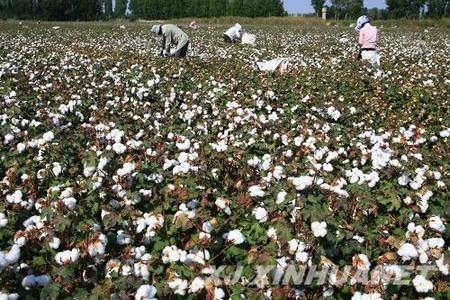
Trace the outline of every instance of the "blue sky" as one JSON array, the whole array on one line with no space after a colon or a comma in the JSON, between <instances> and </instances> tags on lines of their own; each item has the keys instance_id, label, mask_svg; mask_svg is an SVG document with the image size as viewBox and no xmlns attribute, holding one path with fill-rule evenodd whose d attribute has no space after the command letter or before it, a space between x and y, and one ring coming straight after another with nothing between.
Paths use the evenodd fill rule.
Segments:
<instances>
[{"instance_id":1,"label":"blue sky","mask_svg":"<svg viewBox=\"0 0 450 300\"><path fill-rule=\"evenodd\" d=\"M309 0L284 0L284 5L286 10L290 13L306 13L313 12L313 9L311 5L311 1ZM385 7L385 0L365 0L364 3L367 8L377 7L381 8Z\"/></svg>"}]
</instances>

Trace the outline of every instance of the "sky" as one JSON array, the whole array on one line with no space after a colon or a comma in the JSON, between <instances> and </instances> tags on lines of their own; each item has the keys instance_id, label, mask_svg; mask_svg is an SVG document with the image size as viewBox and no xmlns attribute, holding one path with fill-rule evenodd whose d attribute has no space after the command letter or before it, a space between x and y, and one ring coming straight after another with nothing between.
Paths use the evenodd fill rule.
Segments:
<instances>
[{"instance_id":1,"label":"sky","mask_svg":"<svg viewBox=\"0 0 450 300\"><path fill-rule=\"evenodd\" d=\"M290 13L307 13L314 12L314 11L311 5L311 1L309 0L284 0L284 5L286 10ZM364 1L365 7L370 8L376 7L383 8L385 7L385 0L366 0Z\"/></svg>"}]
</instances>

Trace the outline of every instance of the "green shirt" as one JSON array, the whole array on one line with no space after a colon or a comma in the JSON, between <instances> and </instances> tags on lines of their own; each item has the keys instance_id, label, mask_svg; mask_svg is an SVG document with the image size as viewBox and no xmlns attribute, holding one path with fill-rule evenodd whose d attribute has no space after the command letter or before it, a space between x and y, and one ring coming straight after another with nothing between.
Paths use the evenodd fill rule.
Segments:
<instances>
[{"instance_id":1,"label":"green shirt","mask_svg":"<svg viewBox=\"0 0 450 300\"><path fill-rule=\"evenodd\" d=\"M171 45L175 43L176 47L175 51L177 51L184 47L189 41L189 38L187 34L183 32L180 28L174 25L170 24L165 24L167 25L162 25L162 30L163 42L162 46L164 50L170 52Z\"/></svg>"}]
</instances>

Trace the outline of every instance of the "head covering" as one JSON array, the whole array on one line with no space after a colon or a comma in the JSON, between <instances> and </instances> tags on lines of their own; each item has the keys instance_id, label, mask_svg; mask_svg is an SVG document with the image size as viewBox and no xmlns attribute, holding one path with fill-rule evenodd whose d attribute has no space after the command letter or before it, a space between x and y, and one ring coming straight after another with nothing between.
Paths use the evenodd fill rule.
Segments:
<instances>
[{"instance_id":1,"label":"head covering","mask_svg":"<svg viewBox=\"0 0 450 300\"><path fill-rule=\"evenodd\" d=\"M237 24L236 22L235 27L238 31L242 31L242 27L238 22Z\"/></svg>"},{"instance_id":2,"label":"head covering","mask_svg":"<svg viewBox=\"0 0 450 300\"><path fill-rule=\"evenodd\" d=\"M161 33L161 24L156 24L158 25L153 25L151 31L153 34L158 35Z\"/></svg>"},{"instance_id":3,"label":"head covering","mask_svg":"<svg viewBox=\"0 0 450 300\"><path fill-rule=\"evenodd\" d=\"M356 23L356 27L355 28L356 31L360 31L364 26L365 25L370 22L369 18L365 15L364 15L360 17L359 17Z\"/></svg>"}]
</instances>

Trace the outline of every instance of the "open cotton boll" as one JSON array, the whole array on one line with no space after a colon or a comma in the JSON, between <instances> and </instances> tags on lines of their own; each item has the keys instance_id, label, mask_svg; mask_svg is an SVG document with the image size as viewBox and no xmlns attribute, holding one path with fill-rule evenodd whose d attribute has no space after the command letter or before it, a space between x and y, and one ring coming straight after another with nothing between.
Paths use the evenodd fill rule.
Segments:
<instances>
[{"instance_id":1,"label":"open cotton boll","mask_svg":"<svg viewBox=\"0 0 450 300\"><path fill-rule=\"evenodd\" d=\"M168 286L173 290L174 290L174 294L177 294L183 296L186 294L186 289L188 288L188 284L187 280L184 280L179 278L175 278L174 280L168 282Z\"/></svg>"},{"instance_id":2,"label":"open cotton boll","mask_svg":"<svg viewBox=\"0 0 450 300\"><path fill-rule=\"evenodd\" d=\"M443 223L442 219L438 216L433 216L431 217L430 217L428 225L432 229L442 233L443 232L445 231L445 226ZM0 220L1 218L1 213L0 215ZM0 226L1 228L1 224L0 222Z\"/></svg>"},{"instance_id":3,"label":"open cotton boll","mask_svg":"<svg viewBox=\"0 0 450 300\"><path fill-rule=\"evenodd\" d=\"M414 245L413 245L409 243L405 243L398 249L397 253L400 257L401 256L403 261L407 261L418 257L419 255L417 250Z\"/></svg>"},{"instance_id":4,"label":"open cotton boll","mask_svg":"<svg viewBox=\"0 0 450 300\"><path fill-rule=\"evenodd\" d=\"M57 253L55 256L55 261L59 264L61 265L74 263L78 261L80 254L80 253L79 249L75 248L71 250L67 250Z\"/></svg>"},{"instance_id":5,"label":"open cotton boll","mask_svg":"<svg viewBox=\"0 0 450 300\"><path fill-rule=\"evenodd\" d=\"M54 135L52 131L47 131L49 132L44 133L42 138L45 143L46 141L46 143L50 142L54 139Z\"/></svg>"},{"instance_id":6,"label":"open cotton boll","mask_svg":"<svg viewBox=\"0 0 450 300\"><path fill-rule=\"evenodd\" d=\"M315 237L322 237L326 236L327 232L327 223L325 222L316 222L318 221L311 223L311 230L312 230Z\"/></svg>"},{"instance_id":7,"label":"open cotton boll","mask_svg":"<svg viewBox=\"0 0 450 300\"><path fill-rule=\"evenodd\" d=\"M21 253L20 247L18 245L14 244L11 248L9 252L7 252L4 256L4 258L8 263L10 265L17 263L20 257Z\"/></svg>"},{"instance_id":8,"label":"open cotton boll","mask_svg":"<svg viewBox=\"0 0 450 300\"><path fill-rule=\"evenodd\" d=\"M286 194L287 196L287 192L283 191L282 191L278 193L277 196L276 204L280 204L284 202L285 200Z\"/></svg>"},{"instance_id":9,"label":"open cotton boll","mask_svg":"<svg viewBox=\"0 0 450 300\"><path fill-rule=\"evenodd\" d=\"M72 210L76 207L77 201L76 199L72 197L70 197L62 199L63 203L71 210Z\"/></svg>"},{"instance_id":10,"label":"open cotton boll","mask_svg":"<svg viewBox=\"0 0 450 300\"><path fill-rule=\"evenodd\" d=\"M268 213L266 209L262 207L258 207L254 209L252 213L255 217L258 222L261 223L267 222L268 218Z\"/></svg>"},{"instance_id":11,"label":"open cotton boll","mask_svg":"<svg viewBox=\"0 0 450 300\"><path fill-rule=\"evenodd\" d=\"M141 285L136 292L135 296L135 300L156 300L158 299L154 298L157 292L157 289L152 285Z\"/></svg>"},{"instance_id":12,"label":"open cotton boll","mask_svg":"<svg viewBox=\"0 0 450 300\"><path fill-rule=\"evenodd\" d=\"M327 109L327 114L335 121L337 121L341 116L341 115L340 111L336 109L332 106Z\"/></svg>"},{"instance_id":13,"label":"open cotton boll","mask_svg":"<svg viewBox=\"0 0 450 300\"><path fill-rule=\"evenodd\" d=\"M59 238L55 237L53 237L49 243L48 243L51 248L54 249L58 249L60 245L60 243L61 243Z\"/></svg>"},{"instance_id":14,"label":"open cotton boll","mask_svg":"<svg viewBox=\"0 0 450 300\"><path fill-rule=\"evenodd\" d=\"M12 194L10 194L6 195L6 198L7 202L14 204L18 204L21 203L22 199L22 193L19 189Z\"/></svg>"},{"instance_id":15,"label":"open cotton boll","mask_svg":"<svg viewBox=\"0 0 450 300\"><path fill-rule=\"evenodd\" d=\"M444 239L440 238L431 238L427 240L427 241L429 248L443 248L445 244L445 243Z\"/></svg>"},{"instance_id":16,"label":"open cotton boll","mask_svg":"<svg viewBox=\"0 0 450 300\"><path fill-rule=\"evenodd\" d=\"M0 213L0 228L6 227L6 226L8 223L8 219L4 213Z\"/></svg>"},{"instance_id":17,"label":"open cotton boll","mask_svg":"<svg viewBox=\"0 0 450 300\"><path fill-rule=\"evenodd\" d=\"M195 277L192 281L189 287L189 293L196 293L204 289L205 285L205 281L200 277Z\"/></svg>"},{"instance_id":18,"label":"open cotton boll","mask_svg":"<svg viewBox=\"0 0 450 300\"><path fill-rule=\"evenodd\" d=\"M183 142L177 142L176 145L177 148L182 151L188 150L190 148L191 144L190 140L186 139L185 138Z\"/></svg>"},{"instance_id":19,"label":"open cotton boll","mask_svg":"<svg viewBox=\"0 0 450 300\"><path fill-rule=\"evenodd\" d=\"M91 177L95 171L96 170L96 166L92 166L90 165L84 164L83 175L87 178Z\"/></svg>"},{"instance_id":20,"label":"open cotton boll","mask_svg":"<svg viewBox=\"0 0 450 300\"><path fill-rule=\"evenodd\" d=\"M253 186L249 187L248 191L249 191L251 197L262 197L266 194L265 193L258 184Z\"/></svg>"},{"instance_id":21,"label":"open cotton boll","mask_svg":"<svg viewBox=\"0 0 450 300\"><path fill-rule=\"evenodd\" d=\"M62 170L62 169L61 165L57 162L54 162L52 165L52 170L53 174L57 177L61 174Z\"/></svg>"},{"instance_id":22,"label":"open cotton boll","mask_svg":"<svg viewBox=\"0 0 450 300\"><path fill-rule=\"evenodd\" d=\"M225 296L225 291L224 293L223 289L219 288L216 287L214 290L214 298L212 299L217 300L222 300Z\"/></svg>"},{"instance_id":23,"label":"open cotton boll","mask_svg":"<svg viewBox=\"0 0 450 300\"><path fill-rule=\"evenodd\" d=\"M224 238L229 242L233 243L234 245L238 245L244 243L245 241L245 237L238 228L234 230L232 230L229 232L224 234Z\"/></svg>"},{"instance_id":24,"label":"open cotton boll","mask_svg":"<svg viewBox=\"0 0 450 300\"><path fill-rule=\"evenodd\" d=\"M117 171L117 175L122 176L124 176L132 173L135 169L135 163L124 163L123 167L118 169Z\"/></svg>"},{"instance_id":25,"label":"open cotton boll","mask_svg":"<svg viewBox=\"0 0 450 300\"><path fill-rule=\"evenodd\" d=\"M0 292L0 300L17 300L19 299L19 295L15 293L11 294L7 294L2 292Z\"/></svg>"},{"instance_id":26,"label":"open cotton boll","mask_svg":"<svg viewBox=\"0 0 450 300\"><path fill-rule=\"evenodd\" d=\"M371 293L367 294L359 292L357 292L352 296L351 300L383 300L383 299L380 293Z\"/></svg>"},{"instance_id":27,"label":"open cotton boll","mask_svg":"<svg viewBox=\"0 0 450 300\"><path fill-rule=\"evenodd\" d=\"M368 259L367 255L363 254L360 254L353 256L352 261L353 266L360 270L370 270L371 264Z\"/></svg>"},{"instance_id":28,"label":"open cotton boll","mask_svg":"<svg viewBox=\"0 0 450 300\"><path fill-rule=\"evenodd\" d=\"M117 233L116 239L118 244L121 245L126 245L131 243L131 235L130 235L126 233L123 230L119 230Z\"/></svg>"},{"instance_id":29,"label":"open cotton boll","mask_svg":"<svg viewBox=\"0 0 450 300\"><path fill-rule=\"evenodd\" d=\"M29 275L25 277L24 277L22 281L22 285L25 289L29 290L31 287L36 286L45 286L49 284L51 280L51 278L47 275L43 275L37 276L33 275Z\"/></svg>"},{"instance_id":30,"label":"open cotton boll","mask_svg":"<svg viewBox=\"0 0 450 300\"><path fill-rule=\"evenodd\" d=\"M297 190L303 190L312 185L314 181L314 177L308 176L299 176L301 177L289 178L294 186L295 186Z\"/></svg>"},{"instance_id":31,"label":"open cotton boll","mask_svg":"<svg viewBox=\"0 0 450 300\"><path fill-rule=\"evenodd\" d=\"M186 251L178 249L175 245L171 245L173 246L167 246L163 249L162 254L162 260L164 264L167 264L172 262L176 262L181 260L185 261L184 260L187 254Z\"/></svg>"},{"instance_id":32,"label":"open cotton boll","mask_svg":"<svg viewBox=\"0 0 450 300\"><path fill-rule=\"evenodd\" d=\"M100 234L93 242L88 245L88 252L91 257L100 256L104 255L105 253L105 248L107 244L107 239L106 235L102 234Z\"/></svg>"},{"instance_id":33,"label":"open cotton boll","mask_svg":"<svg viewBox=\"0 0 450 300\"><path fill-rule=\"evenodd\" d=\"M429 292L433 290L433 283L425 278L423 275L417 275L412 281L413 284L417 292L421 293L425 293Z\"/></svg>"},{"instance_id":34,"label":"open cotton boll","mask_svg":"<svg viewBox=\"0 0 450 300\"><path fill-rule=\"evenodd\" d=\"M118 154L123 154L126 150L127 149L125 145L121 143L114 143L112 147L113 151Z\"/></svg>"}]
</instances>

